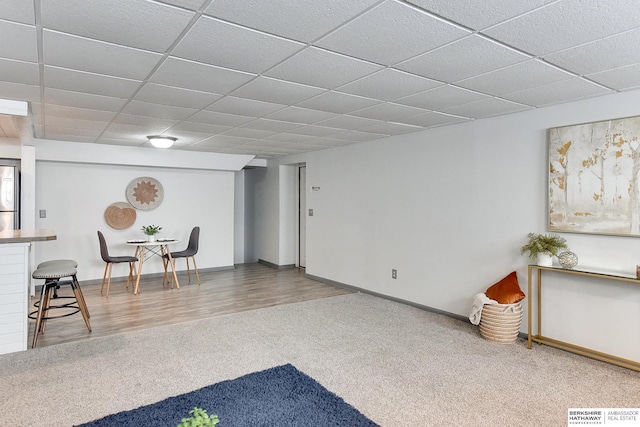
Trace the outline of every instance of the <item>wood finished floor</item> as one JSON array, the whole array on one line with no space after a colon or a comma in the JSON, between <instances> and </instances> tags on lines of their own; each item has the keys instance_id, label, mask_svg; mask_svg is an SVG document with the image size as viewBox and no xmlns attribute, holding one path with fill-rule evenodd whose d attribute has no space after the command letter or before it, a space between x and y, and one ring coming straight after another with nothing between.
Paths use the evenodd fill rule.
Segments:
<instances>
[{"instance_id":1,"label":"wood finished floor","mask_svg":"<svg viewBox=\"0 0 640 427\"><path fill-rule=\"evenodd\" d=\"M92 332L88 332L80 314L48 321L44 333L38 337L37 348L68 342L78 341L163 325L178 323L278 305L352 293L350 291L306 278L303 269L287 269L279 270L260 264L241 264L234 269L200 274L201 286L197 284L193 273L189 284L186 272L179 272L180 289L173 289L168 285L162 286L162 277L141 278L139 295L133 295L132 285L127 289L124 281L112 281L109 299L100 294L100 284L82 285L82 278L78 277L90 314ZM31 348L35 321L31 320L27 347ZM70 286L64 286L59 292L60 296L71 295Z\"/></svg>"}]
</instances>

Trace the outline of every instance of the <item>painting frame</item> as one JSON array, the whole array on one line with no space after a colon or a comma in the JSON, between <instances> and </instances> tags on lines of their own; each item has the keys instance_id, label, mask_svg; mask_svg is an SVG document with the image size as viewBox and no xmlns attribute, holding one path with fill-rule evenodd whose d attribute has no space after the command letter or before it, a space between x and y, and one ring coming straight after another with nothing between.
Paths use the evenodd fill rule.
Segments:
<instances>
[{"instance_id":1,"label":"painting frame","mask_svg":"<svg viewBox=\"0 0 640 427\"><path fill-rule=\"evenodd\" d=\"M553 232L563 232L640 237L640 116L626 117L548 128L548 231Z\"/></svg>"}]
</instances>

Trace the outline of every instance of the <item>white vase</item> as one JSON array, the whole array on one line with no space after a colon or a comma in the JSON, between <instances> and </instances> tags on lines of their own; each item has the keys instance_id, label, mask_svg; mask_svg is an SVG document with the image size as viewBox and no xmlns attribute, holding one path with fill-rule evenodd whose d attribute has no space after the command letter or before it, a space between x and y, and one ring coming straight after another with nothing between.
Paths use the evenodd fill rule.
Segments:
<instances>
[{"instance_id":1,"label":"white vase","mask_svg":"<svg viewBox=\"0 0 640 427\"><path fill-rule=\"evenodd\" d=\"M550 255L541 253L537 255L537 265L542 266L551 267L553 264L553 257Z\"/></svg>"},{"instance_id":2,"label":"white vase","mask_svg":"<svg viewBox=\"0 0 640 427\"><path fill-rule=\"evenodd\" d=\"M147 241L150 242L155 242L156 240L156 236L154 235L148 235L148 237Z\"/></svg>"}]
</instances>

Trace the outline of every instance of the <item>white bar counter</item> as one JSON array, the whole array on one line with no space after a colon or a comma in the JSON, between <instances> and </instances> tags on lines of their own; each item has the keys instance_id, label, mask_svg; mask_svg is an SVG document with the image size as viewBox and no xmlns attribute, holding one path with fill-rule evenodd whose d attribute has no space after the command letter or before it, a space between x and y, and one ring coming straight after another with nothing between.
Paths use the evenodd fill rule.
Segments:
<instances>
[{"instance_id":1,"label":"white bar counter","mask_svg":"<svg viewBox=\"0 0 640 427\"><path fill-rule=\"evenodd\" d=\"M29 327L28 319L29 305L29 289L31 270L29 263L32 242L53 240L57 238L54 230L40 229L24 229L20 230L8 230L0 232L0 354L26 350Z\"/></svg>"}]
</instances>

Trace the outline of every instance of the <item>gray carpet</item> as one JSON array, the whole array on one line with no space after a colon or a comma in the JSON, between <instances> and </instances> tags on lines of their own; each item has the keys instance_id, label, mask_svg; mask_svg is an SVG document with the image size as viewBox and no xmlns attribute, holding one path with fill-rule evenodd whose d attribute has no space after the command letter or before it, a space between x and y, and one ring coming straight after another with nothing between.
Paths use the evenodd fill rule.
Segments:
<instances>
[{"instance_id":1,"label":"gray carpet","mask_svg":"<svg viewBox=\"0 0 640 427\"><path fill-rule=\"evenodd\" d=\"M477 326L386 300L362 294L351 294L179 324L0 356L0 425L31 425L68 426L154 402L218 382L287 363L293 364L377 423L384 426L559 426L567 424L567 409L577 407L640 408L640 373L543 346L528 350L524 341L506 345L486 341L480 337Z\"/></svg>"}]
</instances>

